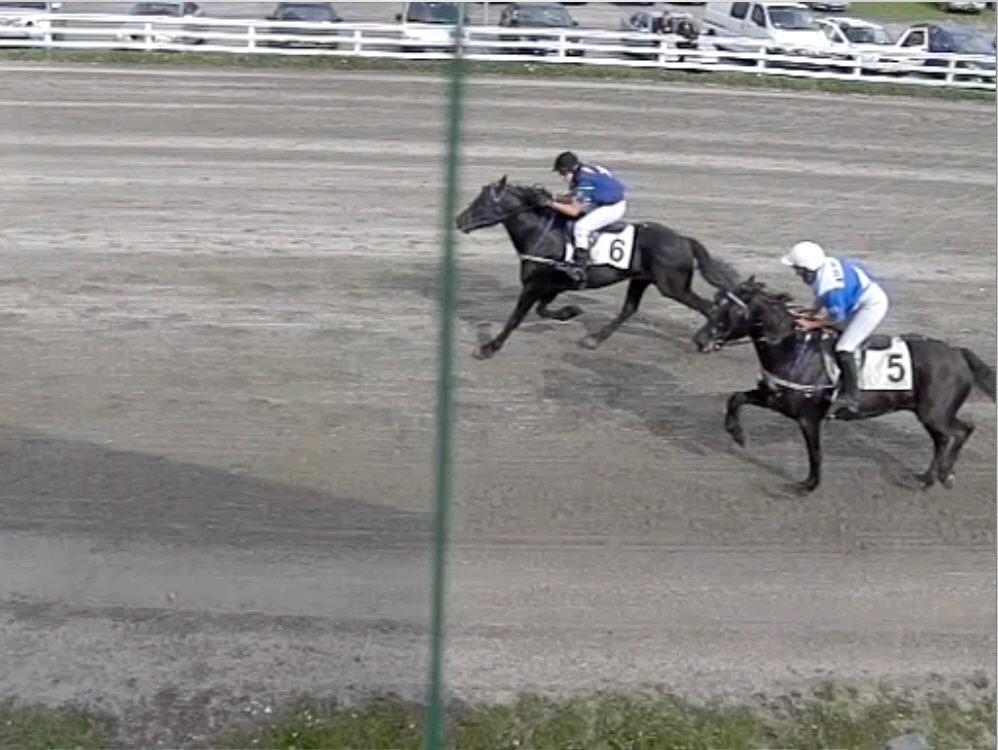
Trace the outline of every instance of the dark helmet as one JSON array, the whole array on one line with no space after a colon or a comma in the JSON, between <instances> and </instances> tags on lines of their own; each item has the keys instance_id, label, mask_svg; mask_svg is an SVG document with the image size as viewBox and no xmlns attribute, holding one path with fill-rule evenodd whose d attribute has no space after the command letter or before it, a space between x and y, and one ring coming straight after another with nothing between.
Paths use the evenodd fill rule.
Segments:
<instances>
[{"instance_id":1,"label":"dark helmet","mask_svg":"<svg viewBox=\"0 0 998 750\"><path fill-rule=\"evenodd\" d=\"M553 171L564 174L572 172L580 165L580 161L576 155L568 150L558 155L555 161Z\"/></svg>"}]
</instances>

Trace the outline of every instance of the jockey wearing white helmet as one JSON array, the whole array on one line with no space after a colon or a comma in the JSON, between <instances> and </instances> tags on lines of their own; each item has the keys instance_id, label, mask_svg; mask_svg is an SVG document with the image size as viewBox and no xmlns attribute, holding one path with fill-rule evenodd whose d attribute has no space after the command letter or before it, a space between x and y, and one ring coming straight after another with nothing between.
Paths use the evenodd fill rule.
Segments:
<instances>
[{"instance_id":1,"label":"jockey wearing white helmet","mask_svg":"<svg viewBox=\"0 0 998 750\"><path fill-rule=\"evenodd\" d=\"M819 244L808 241L798 242L781 260L783 264L792 267L813 290L816 304L812 315L799 319L798 326L807 331L833 324L843 329L835 346L837 361L842 372L842 386L838 400L840 406L839 411L854 415L858 413L858 374L854 352L871 335L887 314L889 302L884 290L857 263L828 256ZM828 312L827 317L816 317L822 307Z\"/></svg>"}]
</instances>

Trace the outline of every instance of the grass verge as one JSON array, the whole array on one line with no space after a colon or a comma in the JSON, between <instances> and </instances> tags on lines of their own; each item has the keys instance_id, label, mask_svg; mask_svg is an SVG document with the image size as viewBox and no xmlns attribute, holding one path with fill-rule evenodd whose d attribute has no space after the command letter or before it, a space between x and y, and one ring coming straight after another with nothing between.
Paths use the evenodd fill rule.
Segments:
<instances>
[{"instance_id":1,"label":"grass verge","mask_svg":"<svg viewBox=\"0 0 998 750\"><path fill-rule=\"evenodd\" d=\"M910 732L922 734L933 748L994 748L995 713L993 696L960 701L945 697L914 699L886 692L864 697L854 691L827 686L808 697L782 698L752 706L697 705L670 695L635 697L604 695L558 700L525 694L510 705L452 704L449 709L448 746L462 750L570 750L619 750L781 748L808 750L883 748L889 739ZM213 741L214 748L265 748L342 750L361 747L373 750L418 750L422 740L422 709L414 704L384 697L360 709L304 697L263 723L236 728Z\"/></svg>"},{"instance_id":2,"label":"grass verge","mask_svg":"<svg viewBox=\"0 0 998 750\"><path fill-rule=\"evenodd\" d=\"M913 23L934 21L948 23L960 23L994 27L996 13L992 10L985 10L980 13L955 13L941 10L936 3L926 2L864 2L852 2L849 13L884 22L903 23Z\"/></svg>"},{"instance_id":3,"label":"grass verge","mask_svg":"<svg viewBox=\"0 0 998 750\"><path fill-rule=\"evenodd\" d=\"M10 701L0 704L0 748L16 748L20 750L48 750L58 748L70 748L84 750L97 750L111 747L114 735L113 722L108 718L73 708L61 708L55 709L32 706L22 706Z\"/></svg>"},{"instance_id":4,"label":"grass verge","mask_svg":"<svg viewBox=\"0 0 998 750\"><path fill-rule=\"evenodd\" d=\"M995 102L995 92L888 83L868 83L726 72L720 73L552 64L469 62L470 75L500 76L504 75L582 80L625 80L654 81L711 87L743 88L792 91L844 93ZM403 61L390 59L340 57L298 57L259 54L247 55L218 53L206 54L149 53L132 51L0 50L0 60L54 63L124 64L253 69L298 69L332 71L380 71L406 73L443 74L446 63L441 61Z\"/></svg>"}]
</instances>

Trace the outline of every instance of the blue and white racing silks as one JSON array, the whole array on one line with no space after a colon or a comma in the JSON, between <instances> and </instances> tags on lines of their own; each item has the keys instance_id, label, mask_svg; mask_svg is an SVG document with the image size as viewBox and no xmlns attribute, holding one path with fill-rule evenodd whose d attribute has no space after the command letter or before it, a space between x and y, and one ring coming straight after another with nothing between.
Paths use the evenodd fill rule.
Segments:
<instances>
[{"instance_id":1,"label":"blue and white racing silks","mask_svg":"<svg viewBox=\"0 0 998 750\"><path fill-rule=\"evenodd\" d=\"M818 271L812 286L816 298L820 300L834 321L841 322L849 319L859 306L864 293L874 282L866 272L857 264L847 260L843 261L829 256Z\"/></svg>"},{"instance_id":2,"label":"blue and white racing silks","mask_svg":"<svg viewBox=\"0 0 998 750\"><path fill-rule=\"evenodd\" d=\"M572 191L575 196L584 203L596 205L609 205L617 203L625 198L625 190L623 184L608 170L602 166L583 164L578 169L575 174L572 186Z\"/></svg>"}]
</instances>

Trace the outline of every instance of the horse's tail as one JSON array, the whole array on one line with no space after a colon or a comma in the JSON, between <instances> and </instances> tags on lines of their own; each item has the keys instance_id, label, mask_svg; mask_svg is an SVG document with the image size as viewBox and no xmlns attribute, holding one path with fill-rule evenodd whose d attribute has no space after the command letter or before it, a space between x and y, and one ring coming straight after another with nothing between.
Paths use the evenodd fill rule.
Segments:
<instances>
[{"instance_id":1,"label":"horse's tail","mask_svg":"<svg viewBox=\"0 0 998 750\"><path fill-rule=\"evenodd\" d=\"M738 275L734 268L725 262L712 257L704 246L696 239L688 237L688 241L697 265L703 278L713 287L723 289L732 289L739 284Z\"/></svg>"},{"instance_id":2,"label":"horse's tail","mask_svg":"<svg viewBox=\"0 0 998 750\"><path fill-rule=\"evenodd\" d=\"M987 394L992 401L996 401L996 375L995 370L982 361L975 353L970 350L962 347L960 350L973 375L975 383L983 392Z\"/></svg>"}]
</instances>

